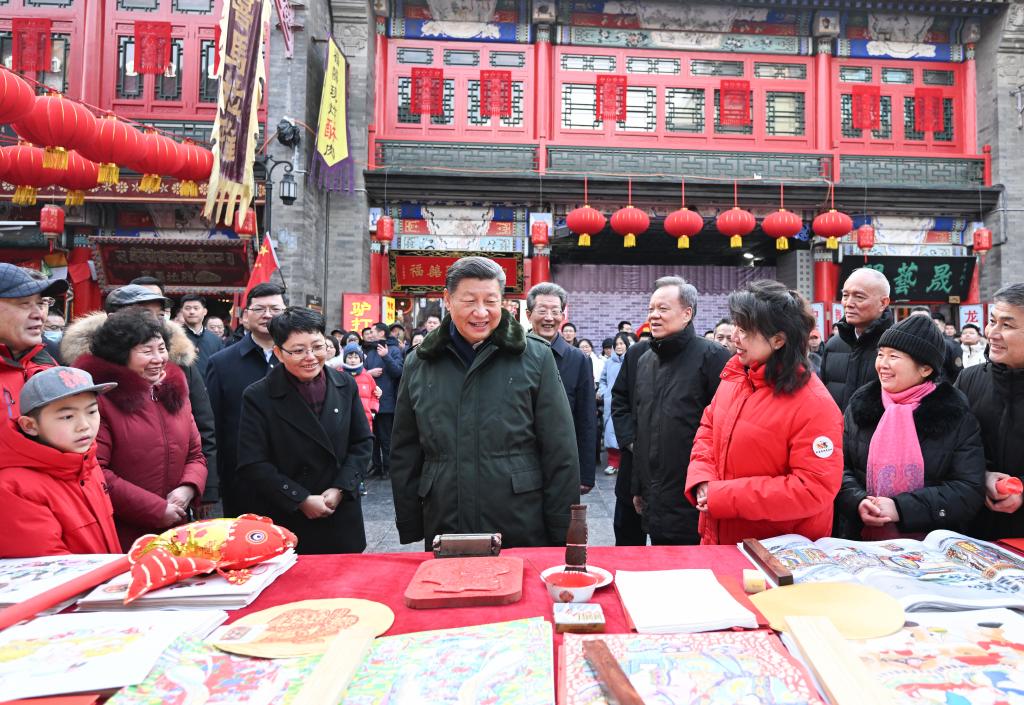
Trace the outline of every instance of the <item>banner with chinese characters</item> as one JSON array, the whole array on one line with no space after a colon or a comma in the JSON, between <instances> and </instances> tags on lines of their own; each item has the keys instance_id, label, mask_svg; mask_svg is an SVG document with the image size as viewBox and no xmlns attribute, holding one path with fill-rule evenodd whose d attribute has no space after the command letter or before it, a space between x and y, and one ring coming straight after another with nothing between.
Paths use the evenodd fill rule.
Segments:
<instances>
[{"instance_id":1,"label":"banner with chinese characters","mask_svg":"<svg viewBox=\"0 0 1024 705\"><path fill-rule=\"evenodd\" d=\"M220 25L224 50L219 73L220 82L217 113L211 135L213 145L214 163L209 180L204 216L218 222L231 222L236 206L244 218L256 191L253 169L259 131L257 111L261 103L266 79L264 55L264 28L269 24L271 0L224 0L224 10Z\"/></svg>"},{"instance_id":2,"label":"banner with chinese characters","mask_svg":"<svg viewBox=\"0 0 1024 705\"><path fill-rule=\"evenodd\" d=\"M617 121L625 121L627 116L627 77L622 75L597 75L596 83L595 120L600 121L612 120Z\"/></svg>"},{"instance_id":3,"label":"banner with chinese characters","mask_svg":"<svg viewBox=\"0 0 1024 705\"><path fill-rule=\"evenodd\" d=\"M134 71L138 74L163 74L171 60L172 36L172 26L170 22L136 21L134 25Z\"/></svg>"},{"instance_id":4,"label":"banner with chinese characters","mask_svg":"<svg viewBox=\"0 0 1024 705\"><path fill-rule=\"evenodd\" d=\"M437 116L444 115L444 77L442 69L418 67L412 67L410 106L408 111L415 115L424 115Z\"/></svg>"},{"instance_id":5,"label":"banner with chinese characters","mask_svg":"<svg viewBox=\"0 0 1024 705\"><path fill-rule=\"evenodd\" d=\"M328 42L327 54L317 130L315 153L309 179L318 181L320 187L330 191L345 191L351 194L355 187L355 175L354 164L349 151L349 139L347 119L347 61L332 36Z\"/></svg>"},{"instance_id":6,"label":"banner with chinese characters","mask_svg":"<svg viewBox=\"0 0 1024 705\"><path fill-rule=\"evenodd\" d=\"M733 80L723 79L720 86L719 97L719 124L723 126L747 126L751 124L750 82L745 80Z\"/></svg>"},{"instance_id":7,"label":"banner with chinese characters","mask_svg":"<svg viewBox=\"0 0 1024 705\"><path fill-rule=\"evenodd\" d=\"M956 303L967 298L976 262L975 257L920 257L868 256L867 258L855 257L844 258L838 282L844 282L856 268L869 267L880 271L891 284L891 300L896 301L943 303Z\"/></svg>"},{"instance_id":8,"label":"banner with chinese characters","mask_svg":"<svg viewBox=\"0 0 1024 705\"><path fill-rule=\"evenodd\" d=\"M842 304L833 302L831 305L831 326L843 320L845 313ZM829 334L831 334L831 330L829 330ZM825 336L826 339L829 336Z\"/></svg>"},{"instance_id":9,"label":"banner with chinese characters","mask_svg":"<svg viewBox=\"0 0 1024 705\"><path fill-rule=\"evenodd\" d=\"M360 293L343 293L342 298L342 328L347 331L359 332L381 320L381 298L380 294Z\"/></svg>"},{"instance_id":10,"label":"banner with chinese characters","mask_svg":"<svg viewBox=\"0 0 1024 705\"><path fill-rule=\"evenodd\" d=\"M446 274L449 267L460 258L472 255L487 257L497 263L505 271L506 279L505 294L518 294L523 292L524 283L523 266L523 257L522 253L465 252L395 251L389 251L392 291L396 292L417 294L440 293L444 288Z\"/></svg>"},{"instance_id":11,"label":"banner with chinese characters","mask_svg":"<svg viewBox=\"0 0 1024 705\"><path fill-rule=\"evenodd\" d=\"M11 32L13 37L12 56L12 68L14 72L29 73L50 70L50 64L52 40L52 20L43 18L16 18L11 19Z\"/></svg>"},{"instance_id":12,"label":"banner with chinese characters","mask_svg":"<svg viewBox=\"0 0 1024 705\"><path fill-rule=\"evenodd\" d=\"M982 335L984 335L986 320L984 313L984 304L974 304L970 305L959 305L959 321L958 330L962 330L965 324L972 324L978 326Z\"/></svg>"},{"instance_id":13,"label":"banner with chinese characters","mask_svg":"<svg viewBox=\"0 0 1024 705\"><path fill-rule=\"evenodd\" d=\"M868 85L852 85L852 128L860 130L877 130L880 126L880 87Z\"/></svg>"},{"instance_id":14,"label":"banner with chinese characters","mask_svg":"<svg viewBox=\"0 0 1024 705\"><path fill-rule=\"evenodd\" d=\"M934 87L916 87L914 93L914 131L919 132L941 132L945 131L942 89Z\"/></svg>"},{"instance_id":15,"label":"banner with chinese characters","mask_svg":"<svg viewBox=\"0 0 1024 705\"><path fill-rule=\"evenodd\" d=\"M93 246L97 272L101 287L108 290L128 284L137 277L150 276L160 280L168 293L195 293L204 292L243 293L249 279L248 261L243 252L243 243L238 240L199 241L195 240L102 237L92 237L89 241Z\"/></svg>"},{"instance_id":16,"label":"banner with chinese characters","mask_svg":"<svg viewBox=\"0 0 1024 705\"><path fill-rule=\"evenodd\" d=\"M383 306L382 322L391 325L397 321L396 304L396 299L393 297L384 296L382 298Z\"/></svg>"},{"instance_id":17,"label":"banner with chinese characters","mask_svg":"<svg viewBox=\"0 0 1024 705\"><path fill-rule=\"evenodd\" d=\"M480 117L500 117L507 118L512 116L512 75L510 70L480 70Z\"/></svg>"}]
</instances>

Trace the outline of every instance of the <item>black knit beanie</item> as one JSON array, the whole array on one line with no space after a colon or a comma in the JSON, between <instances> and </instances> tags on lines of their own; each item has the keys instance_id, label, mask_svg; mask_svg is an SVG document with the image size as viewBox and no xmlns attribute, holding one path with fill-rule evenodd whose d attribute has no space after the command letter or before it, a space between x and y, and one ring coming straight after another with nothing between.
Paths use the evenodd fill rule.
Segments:
<instances>
[{"instance_id":1,"label":"black knit beanie","mask_svg":"<svg viewBox=\"0 0 1024 705\"><path fill-rule=\"evenodd\" d=\"M941 372L945 358L946 350L944 338L933 321L929 316L911 315L885 331L879 339L878 346L896 349L907 353L919 363L930 366L936 374Z\"/></svg>"}]
</instances>

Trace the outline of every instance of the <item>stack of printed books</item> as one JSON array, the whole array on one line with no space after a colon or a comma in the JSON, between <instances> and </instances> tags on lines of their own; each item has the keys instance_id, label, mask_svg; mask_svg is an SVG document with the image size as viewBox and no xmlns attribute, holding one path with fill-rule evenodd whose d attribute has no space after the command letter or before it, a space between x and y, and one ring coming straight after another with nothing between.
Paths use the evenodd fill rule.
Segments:
<instances>
[{"instance_id":1,"label":"stack of printed books","mask_svg":"<svg viewBox=\"0 0 1024 705\"><path fill-rule=\"evenodd\" d=\"M248 569L251 575L245 582L235 583L216 573L196 576L147 593L127 606L123 603L131 577L127 574L121 575L98 587L78 601L77 610L82 611L133 610L173 609L177 610L198 609L218 609L231 610L244 608L250 604L278 577L294 565L297 559L293 550L282 554Z\"/></svg>"}]
</instances>

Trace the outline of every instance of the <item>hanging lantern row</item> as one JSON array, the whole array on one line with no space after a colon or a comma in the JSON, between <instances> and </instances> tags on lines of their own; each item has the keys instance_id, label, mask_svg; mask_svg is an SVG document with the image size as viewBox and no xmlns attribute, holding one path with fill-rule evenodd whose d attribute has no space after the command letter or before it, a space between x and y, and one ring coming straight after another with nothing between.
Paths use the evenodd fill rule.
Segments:
<instances>
[{"instance_id":1,"label":"hanging lantern row","mask_svg":"<svg viewBox=\"0 0 1024 705\"><path fill-rule=\"evenodd\" d=\"M0 177L16 186L14 205L34 205L38 189L56 185L67 189L66 205L82 205L86 192L100 184L111 185L119 182L121 165L143 174L139 189L146 194L160 190L164 176L180 179L180 195L193 198L200 196L198 182L208 180L213 166L213 153L188 139L180 144L154 130L143 132L111 115L96 118L88 108L55 92L37 97L31 85L15 73L0 66L0 123L9 123L23 142L15 147L4 148L5 158L0 161Z\"/></svg>"}]
</instances>

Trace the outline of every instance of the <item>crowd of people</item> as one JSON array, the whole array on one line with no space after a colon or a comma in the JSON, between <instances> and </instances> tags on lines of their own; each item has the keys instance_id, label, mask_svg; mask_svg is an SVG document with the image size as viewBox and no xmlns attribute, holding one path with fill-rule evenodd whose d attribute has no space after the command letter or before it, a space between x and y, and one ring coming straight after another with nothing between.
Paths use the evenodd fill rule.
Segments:
<instances>
[{"instance_id":1,"label":"crowd of people","mask_svg":"<svg viewBox=\"0 0 1024 705\"><path fill-rule=\"evenodd\" d=\"M202 296L186 296L177 303L178 324L159 282L145 277L109 293L104 310L68 321L52 306L67 284L0 263L0 380L6 417L0 432L0 557L127 550L139 538L211 514L261 513L297 533L300 553L362 552L367 547L360 499L371 474L390 480L400 541L430 543L437 533L501 532L504 546L564 544L571 506L594 487L602 453L608 458L603 473L616 476L614 528L617 545L728 543L789 533L871 540L953 529L987 539L1024 535L1021 495L1000 482L1024 472L1024 283L996 291L985 330L970 323L958 331L924 306L895 323L886 277L871 268L856 270L842 285L843 318L824 341L804 298L777 281L754 281L729 295L729 316L700 336L693 326L700 292L679 276L656 281L645 320L635 331L627 320L597 346L566 319L568 293L555 283L539 283L527 293L525 326L503 305L504 271L490 259L470 256L453 263L446 276L443 312L426 315L417 329L379 323L358 331L328 330L320 312L288 305L286 292L271 282L249 290L236 332L210 313Z\"/></svg>"}]
</instances>

